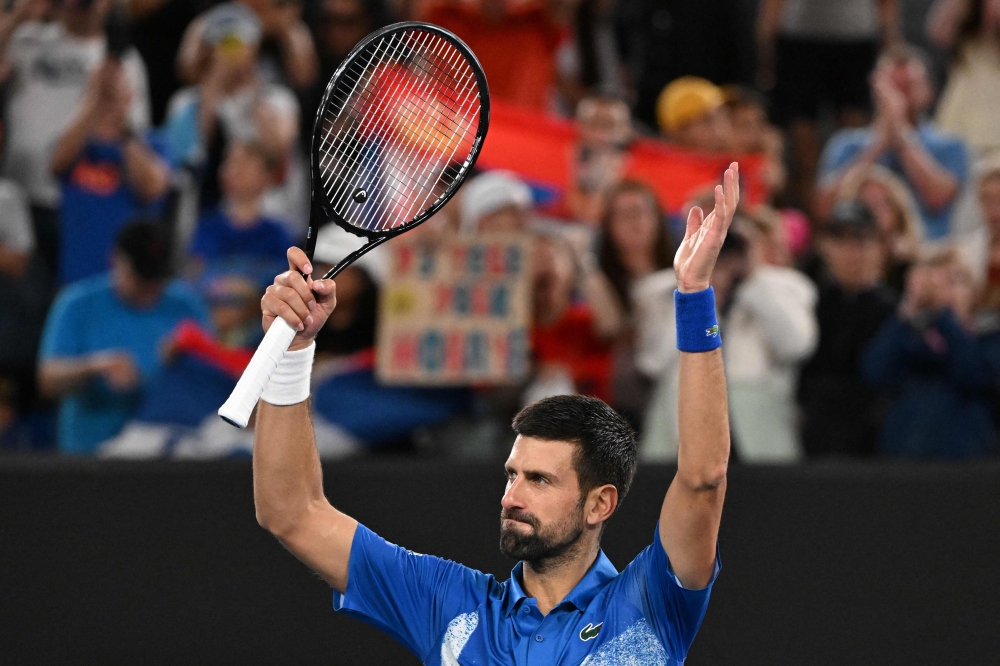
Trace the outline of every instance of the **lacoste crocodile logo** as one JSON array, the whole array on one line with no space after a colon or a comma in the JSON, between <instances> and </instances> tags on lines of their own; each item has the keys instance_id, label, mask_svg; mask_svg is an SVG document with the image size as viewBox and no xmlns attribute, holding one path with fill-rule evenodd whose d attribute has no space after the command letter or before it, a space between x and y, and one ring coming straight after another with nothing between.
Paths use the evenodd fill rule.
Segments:
<instances>
[{"instance_id":1,"label":"lacoste crocodile logo","mask_svg":"<svg viewBox=\"0 0 1000 666\"><path fill-rule=\"evenodd\" d=\"M706 329L706 337L714 337L718 336L719 332L719 328L717 324L710 328Z\"/></svg>"},{"instance_id":2,"label":"lacoste crocodile logo","mask_svg":"<svg viewBox=\"0 0 1000 666\"><path fill-rule=\"evenodd\" d=\"M596 625L589 623L580 631L580 639L583 641L587 641L593 639L598 635L603 624L603 622Z\"/></svg>"}]
</instances>

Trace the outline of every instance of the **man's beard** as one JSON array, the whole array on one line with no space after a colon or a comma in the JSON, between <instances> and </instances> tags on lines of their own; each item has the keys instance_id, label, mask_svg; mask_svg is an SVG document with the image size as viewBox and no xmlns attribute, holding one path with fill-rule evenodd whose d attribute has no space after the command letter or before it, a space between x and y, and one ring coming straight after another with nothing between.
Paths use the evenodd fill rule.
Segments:
<instances>
[{"instance_id":1,"label":"man's beard","mask_svg":"<svg viewBox=\"0 0 1000 666\"><path fill-rule=\"evenodd\" d=\"M532 514L515 510L501 510L501 521L500 551L504 556L524 561L532 565L536 570L544 568L547 563L551 563L561 558L578 543L583 532L583 503L581 502L576 512L566 519L544 529L539 520ZM511 526L504 523L504 519L516 520L530 525L532 532L524 533Z\"/></svg>"}]
</instances>

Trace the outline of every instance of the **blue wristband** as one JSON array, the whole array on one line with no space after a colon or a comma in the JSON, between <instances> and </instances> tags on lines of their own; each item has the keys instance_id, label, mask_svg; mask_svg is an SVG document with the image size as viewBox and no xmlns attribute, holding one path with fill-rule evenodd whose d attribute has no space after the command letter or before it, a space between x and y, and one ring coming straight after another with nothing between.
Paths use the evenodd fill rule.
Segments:
<instances>
[{"instance_id":1,"label":"blue wristband","mask_svg":"<svg viewBox=\"0 0 1000 666\"><path fill-rule=\"evenodd\" d=\"M713 287L705 290L691 293L682 293L676 289L674 293L677 346L681 352L707 352L721 347L722 342L717 321L715 300Z\"/></svg>"}]
</instances>

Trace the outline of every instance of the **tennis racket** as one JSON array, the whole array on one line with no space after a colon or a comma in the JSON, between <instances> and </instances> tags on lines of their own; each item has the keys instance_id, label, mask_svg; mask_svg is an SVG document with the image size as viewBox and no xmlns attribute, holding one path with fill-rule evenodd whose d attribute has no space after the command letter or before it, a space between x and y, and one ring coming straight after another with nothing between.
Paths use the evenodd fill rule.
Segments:
<instances>
[{"instance_id":1,"label":"tennis racket","mask_svg":"<svg viewBox=\"0 0 1000 666\"><path fill-rule=\"evenodd\" d=\"M490 104L486 79L478 60L464 43L448 31L427 23L407 22L391 25L366 37L350 53L330 80L317 113L311 145L311 213L305 251L311 260L319 227L328 220L367 240L366 244L340 261L323 279L332 278L368 251L427 220L453 196L474 165L488 130ZM295 329L276 317L233 392L218 413L227 422L244 428L270 377L295 336Z\"/></svg>"}]
</instances>

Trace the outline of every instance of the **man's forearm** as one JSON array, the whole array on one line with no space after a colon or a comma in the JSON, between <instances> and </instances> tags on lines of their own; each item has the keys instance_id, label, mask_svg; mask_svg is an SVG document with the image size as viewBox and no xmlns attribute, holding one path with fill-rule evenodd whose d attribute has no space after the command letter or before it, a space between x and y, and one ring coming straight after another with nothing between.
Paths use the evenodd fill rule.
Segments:
<instances>
[{"instance_id":1,"label":"man's forearm","mask_svg":"<svg viewBox=\"0 0 1000 666\"><path fill-rule=\"evenodd\" d=\"M678 413L679 441L678 460L678 477L692 489L701 490L717 488L724 482L727 470L730 448L730 439L726 380L721 348L709 352L680 354Z\"/></svg>"},{"instance_id":2,"label":"man's forearm","mask_svg":"<svg viewBox=\"0 0 1000 666\"><path fill-rule=\"evenodd\" d=\"M43 361L40 365L38 373L38 382L40 394L48 398L57 398L82 390L98 373L93 356L82 357L70 357Z\"/></svg>"},{"instance_id":3,"label":"man's forearm","mask_svg":"<svg viewBox=\"0 0 1000 666\"><path fill-rule=\"evenodd\" d=\"M291 532L315 504L328 505L322 486L322 471L316 446L308 401L288 406L275 406L260 400L257 405L255 442L253 453L254 496L258 522L278 537Z\"/></svg>"},{"instance_id":4,"label":"man's forearm","mask_svg":"<svg viewBox=\"0 0 1000 666\"><path fill-rule=\"evenodd\" d=\"M920 143L914 132L912 131L903 136L898 151L905 174L924 203L931 209L940 209L950 204L958 194L958 182L954 175L942 167L928 151Z\"/></svg>"},{"instance_id":5,"label":"man's forearm","mask_svg":"<svg viewBox=\"0 0 1000 666\"><path fill-rule=\"evenodd\" d=\"M136 138L127 142L124 149L124 154L127 178L130 186L140 199L148 203L153 202L165 193L169 185L169 174L167 166L153 150Z\"/></svg>"}]
</instances>

